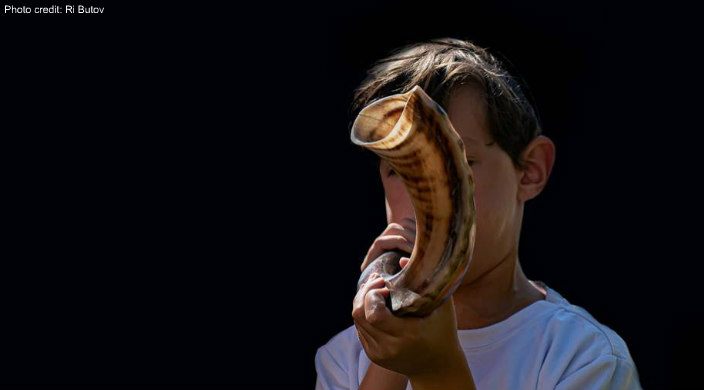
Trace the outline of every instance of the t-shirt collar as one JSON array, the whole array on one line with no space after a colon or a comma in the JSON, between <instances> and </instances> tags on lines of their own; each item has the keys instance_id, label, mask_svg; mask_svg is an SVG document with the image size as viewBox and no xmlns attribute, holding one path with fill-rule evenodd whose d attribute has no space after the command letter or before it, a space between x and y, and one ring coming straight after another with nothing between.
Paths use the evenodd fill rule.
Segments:
<instances>
[{"instance_id":1,"label":"t-shirt collar","mask_svg":"<svg viewBox=\"0 0 704 390\"><path fill-rule=\"evenodd\" d=\"M458 334L461 344L464 349L469 349L485 347L509 336L521 327L529 323L545 314L552 312L556 308L556 304L564 303L565 299L559 294L540 281L533 281L538 284L545 290L547 294L544 300L540 300L533 303L513 314L505 320L482 328L474 329L462 329L458 330Z\"/></svg>"}]
</instances>

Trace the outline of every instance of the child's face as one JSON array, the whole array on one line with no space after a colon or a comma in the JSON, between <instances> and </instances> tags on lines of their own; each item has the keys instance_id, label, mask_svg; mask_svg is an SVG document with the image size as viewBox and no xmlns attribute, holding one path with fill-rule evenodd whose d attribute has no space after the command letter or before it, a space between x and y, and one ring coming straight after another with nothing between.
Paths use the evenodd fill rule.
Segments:
<instances>
[{"instance_id":1,"label":"child's face","mask_svg":"<svg viewBox=\"0 0 704 390\"><path fill-rule=\"evenodd\" d=\"M510 157L491 139L484 113L484 103L472 87L463 87L453 92L447 107L447 113L455 129L463 139L468 159L474 175L476 218L476 236L472 262L463 284L472 282L508 257L516 250L522 215L522 204L518 197L518 187L521 173L514 166ZM391 174L390 166L382 161L379 166L386 197L387 223L400 223L405 218L415 219L413 207L409 196L399 176Z\"/></svg>"}]
</instances>

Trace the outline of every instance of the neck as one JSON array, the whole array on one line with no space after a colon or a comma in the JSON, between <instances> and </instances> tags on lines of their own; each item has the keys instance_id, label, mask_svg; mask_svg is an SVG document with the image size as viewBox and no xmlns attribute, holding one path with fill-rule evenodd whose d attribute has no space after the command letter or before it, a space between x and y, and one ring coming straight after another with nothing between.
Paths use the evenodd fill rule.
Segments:
<instances>
[{"instance_id":1,"label":"neck","mask_svg":"<svg viewBox=\"0 0 704 390\"><path fill-rule=\"evenodd\" d=\"M517 255L517 248L514 248L508 255L492 268L484 272L474 279L460 286L454 294L453 298L456 314L458 329L473 329L485 327L500 322L529 305L539 300L545 299L545 292L540 289L527 279L522 270Z\"/></svg>"}]
</instances>

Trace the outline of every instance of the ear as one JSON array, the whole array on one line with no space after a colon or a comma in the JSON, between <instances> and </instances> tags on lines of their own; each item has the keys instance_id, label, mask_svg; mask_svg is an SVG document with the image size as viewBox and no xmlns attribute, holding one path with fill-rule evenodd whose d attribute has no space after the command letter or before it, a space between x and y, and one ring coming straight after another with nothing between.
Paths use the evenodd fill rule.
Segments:
<instances>
[{"instance_id":1,"label":"ear","mask_svg":"<svg viewBox=\"0 0 704 390\"><path fill-rule=\"evenodd\" d=\"M519 170L519 178L518 199L524 202L537 196L543 189L546 185L554 164L555 158L555 145L550 139L544 136L538 136L527 146L522 155L522 160L524 164L524 169Z\"/></svg>"}]
</instances>

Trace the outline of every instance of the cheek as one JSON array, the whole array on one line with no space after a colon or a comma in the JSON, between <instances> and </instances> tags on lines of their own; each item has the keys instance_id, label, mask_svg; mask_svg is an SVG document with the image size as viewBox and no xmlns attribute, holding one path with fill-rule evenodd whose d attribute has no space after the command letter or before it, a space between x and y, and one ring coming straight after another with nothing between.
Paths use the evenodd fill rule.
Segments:
<instances>
[{"instance_id":1,"label":"cheek","mask_svg":"<svg viewBox=\"0 0 704 390\"><path fill-rule=\"evenodd\" d=\"M395 176L383 179L383 183L386 200L387 222L399 222L404 218L414 218L415 211L414 211L410 197L401 179Z\"/></svg>"},{"instance_id":2,"label":"cheek","mask_svg":"<svg viewBox=\"0 0 704 390\"><path fill-rule=\"evenodd\" d=\"M480 171L476 171L474 176L475 178L475 200L477 231L477 240L484 242L488 240L495 242L500 241L505 237L510 235L509 233L513 231L512 227L515 209L515 202L511 202L512 189L508 180L501 180L499 176L494 175L490 178L484 177Z\"/></svg>"},{"instance_id":3,"label":"cheek","mask_svg":"<svg viewBox=\"0 0 704 390\"><path fill-rule=\"evenodd\" d=\"M405 195L405 188L401 180L393 176L394 177L385 178L383 181L383 185L387 202L392 206L390 207L395 207L400 204L404 202L404 198L408 196Z\"/></svg>"}]
</instances>

